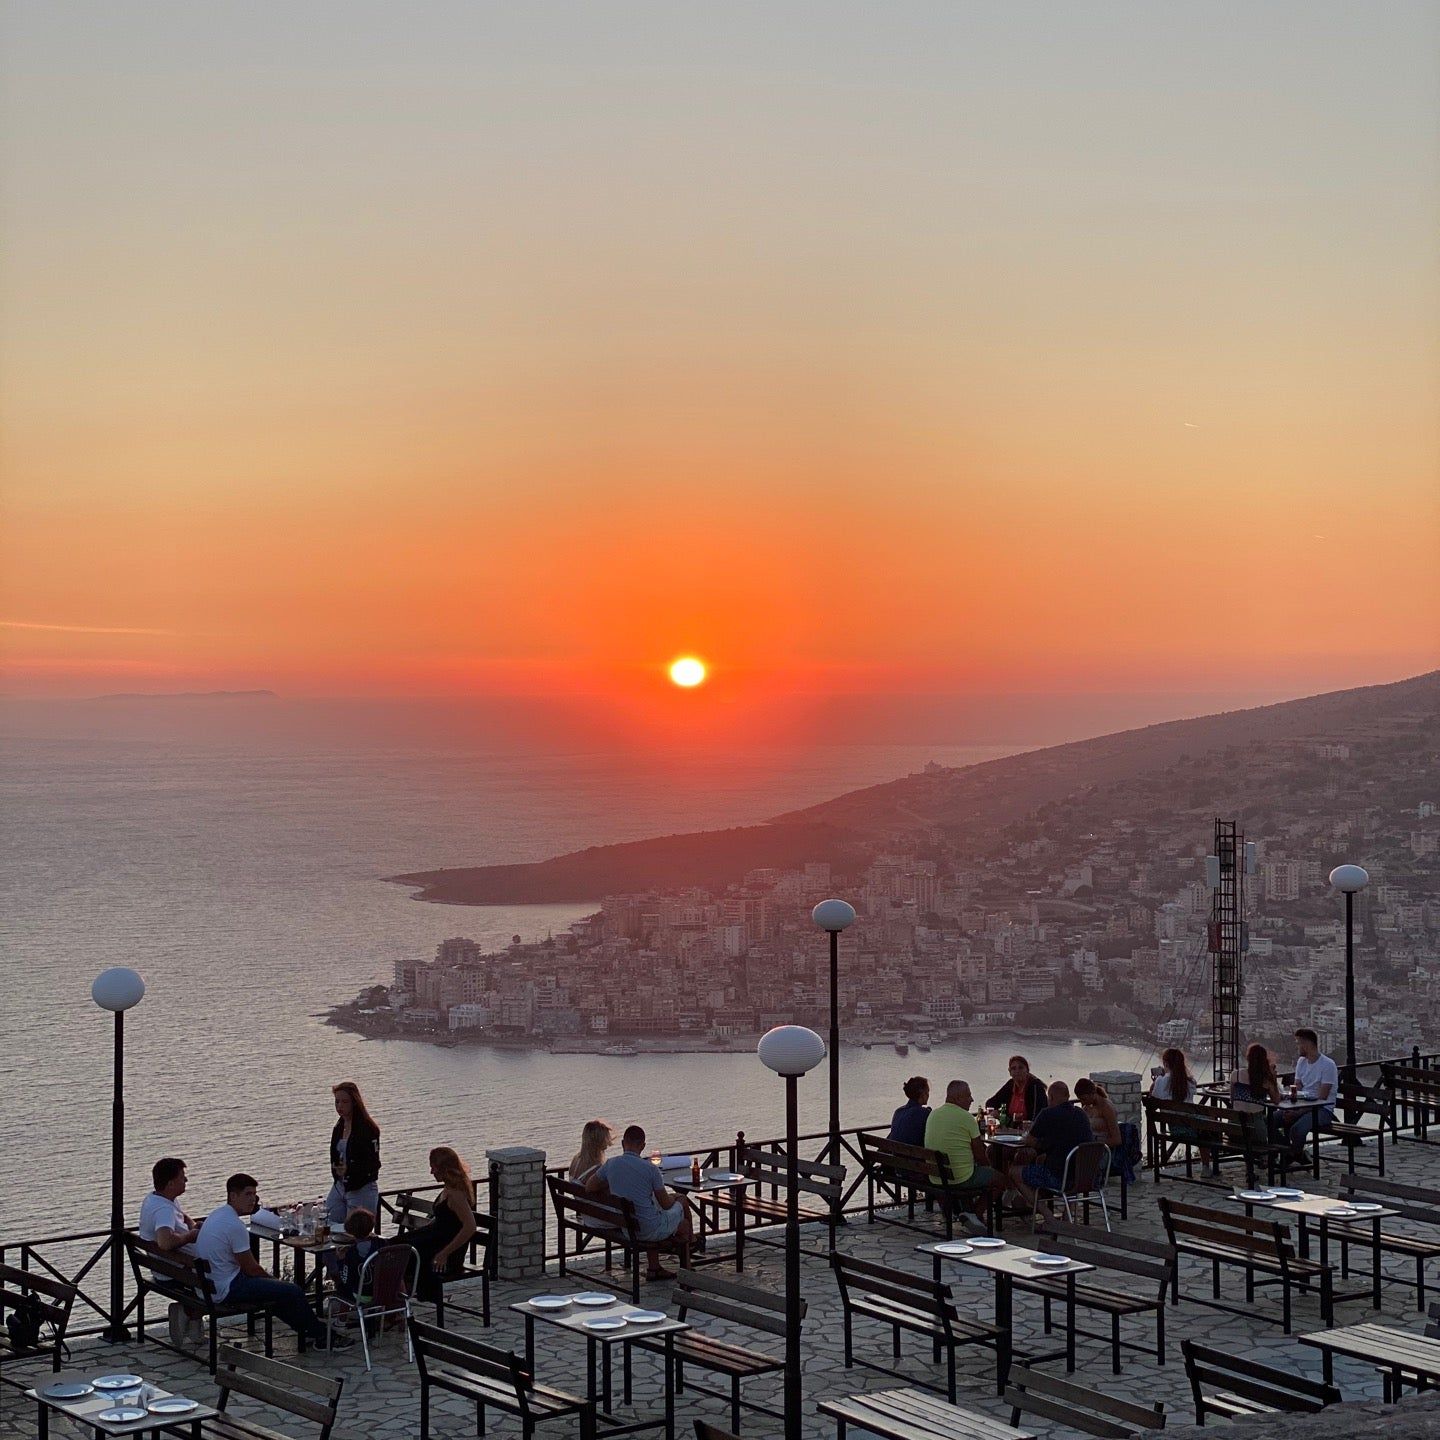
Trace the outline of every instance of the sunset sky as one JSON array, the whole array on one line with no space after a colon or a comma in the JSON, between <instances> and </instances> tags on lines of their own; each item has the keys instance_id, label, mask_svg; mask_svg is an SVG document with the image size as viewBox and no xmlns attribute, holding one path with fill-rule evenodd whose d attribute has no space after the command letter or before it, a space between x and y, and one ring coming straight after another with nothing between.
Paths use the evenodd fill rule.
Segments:
<instances>
[{"instance_id":1,"label":"sunset sky","mask_svg":"<svg viewBox=\"0 0 1440 1440\"><path fill-rule=\"evenodd\" d=\"M0 639L16 696L266 686L290 695L643 694L684 653L708 661L712 695L1171 690L1293 694L1414 674L1440 661L1440 4L735 4L79 4L39 0L4 5L0 400L4 427Z\"/></svg>"}]
</instances>

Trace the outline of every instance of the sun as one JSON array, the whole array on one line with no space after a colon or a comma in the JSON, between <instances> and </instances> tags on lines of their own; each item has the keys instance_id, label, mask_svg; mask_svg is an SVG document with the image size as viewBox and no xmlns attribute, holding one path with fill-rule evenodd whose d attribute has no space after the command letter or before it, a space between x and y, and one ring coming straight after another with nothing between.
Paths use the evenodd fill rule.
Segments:
<instances>
[{"instance_id":1,"label":"sun","mask_svg":"<svg viewBox=\"0 0 1440 1440\"><path fill-rule=\"evenodd\" d=\"M695 657L683 657L674 661L669 668L669 675L673 683L683 688L693 688L704 682L707 675L706 665Z\"/></svg>"}]
</instances>

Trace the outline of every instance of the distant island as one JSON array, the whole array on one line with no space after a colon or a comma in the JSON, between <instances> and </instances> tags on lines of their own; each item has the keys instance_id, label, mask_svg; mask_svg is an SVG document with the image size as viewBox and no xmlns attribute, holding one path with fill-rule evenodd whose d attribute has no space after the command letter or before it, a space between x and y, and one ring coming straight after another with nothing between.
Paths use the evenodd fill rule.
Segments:
<instances>
[{"instance_id":1,"label":"distant island","mask_svg":"<svg viewBox=\"0 0 1440 1440\"><path fill-rule=\"evenodd\" d=\"M168 702L181 701L214 700L228 701L258 699L271 700L278 699L276 692L268 689L255 689L238 691L172 692L118 692L89 697L92 701L109 702L161 701Z\"/></svg>"}]
</instances>

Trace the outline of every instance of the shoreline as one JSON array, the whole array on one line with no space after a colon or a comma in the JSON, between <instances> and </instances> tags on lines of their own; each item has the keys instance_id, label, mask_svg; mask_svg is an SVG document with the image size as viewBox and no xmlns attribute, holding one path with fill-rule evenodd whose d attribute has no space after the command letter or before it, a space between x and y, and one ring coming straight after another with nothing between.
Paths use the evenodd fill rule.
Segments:
<instances>
[{"instance_id":1,"label":"shoreline","mask_svg":"<svg viewBox=\"0 0 1440 1440\"><path fill-rule=\"evenodd\" d=\"M331 1007L323 1016L323 1024L372 1040L422 1043L439 1049L484 1049L612 1058L634 1058L641 1055L753 1054L760 1034L721 1038L680 1035L613 1035L589 1037L558 1037L547 1041L525 1036L501 1036L485 1033L408 1031L362 1023L354 1002ZM892 1034L842 1038L843 1049L893 1049L897 1043L906 1045L908 1055L919 1056L964 1044L968 1037L1014 1036L1016 1040L1071 1041L1083 1046L1127 1046L1155 1048L1154 1042L1135 1034L1049 1030L1015 1025L976 1025L954 1034L932 1035L928 1049L919 1049L913 1036L897 1037Z\"/></svg>"}]
</instances>

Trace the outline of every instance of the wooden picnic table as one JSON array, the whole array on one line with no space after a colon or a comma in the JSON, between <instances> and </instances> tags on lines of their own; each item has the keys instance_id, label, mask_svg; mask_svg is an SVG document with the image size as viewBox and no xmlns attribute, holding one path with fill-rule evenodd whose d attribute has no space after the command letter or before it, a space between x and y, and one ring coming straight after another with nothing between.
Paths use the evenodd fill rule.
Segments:
<instances>
[{"instance_id":1,"label":"wooden picnic table","mask_svg":"<svg viewBox=\"0 0 1440 1440\"><path fill-rule=\"evenodd\" d=\"M1300 1342L1322 1351L1325 1382L1333 1383L1333 1358L1338 1354L1364 1362L1381 1372L1386 1404L1399 1398L1403 1385L1408 1384L1420 1389L1440 1383L1440 1340L1369 1322L1361 1324L1299 1336Z\"/></svg>"}]
</instances>

